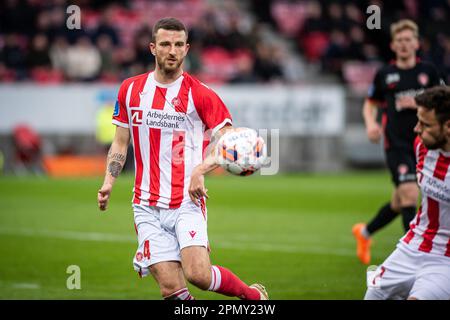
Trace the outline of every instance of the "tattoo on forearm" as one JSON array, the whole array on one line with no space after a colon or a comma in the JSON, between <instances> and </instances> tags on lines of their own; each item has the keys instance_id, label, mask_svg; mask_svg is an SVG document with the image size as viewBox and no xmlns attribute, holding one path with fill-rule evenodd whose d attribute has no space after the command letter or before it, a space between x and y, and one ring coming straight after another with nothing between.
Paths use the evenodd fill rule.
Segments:
<instances>
[{"instance_id":1,"label":"tattoo on forearm","mask_svg":"<svg viewBox=\"0 0 450 320\"><path fill-rule=\"evenodd\" d=\"M112 177L117 178L119 175L122 169L122 164L116 161L111 161L108 166L108 170Z\"/></svg>"},{"instance_id":2,"label":"tattoo on forearm","mask_svg":"<svg viewBox=\"0 0 450 320\"><path fill-rule=\"evenodd\" d=\"M125 154L117 153L112 153L111 150L108 153L108 159L120 162L125 162L126 158L126 156Z\"/></svg>"}]
</instances>

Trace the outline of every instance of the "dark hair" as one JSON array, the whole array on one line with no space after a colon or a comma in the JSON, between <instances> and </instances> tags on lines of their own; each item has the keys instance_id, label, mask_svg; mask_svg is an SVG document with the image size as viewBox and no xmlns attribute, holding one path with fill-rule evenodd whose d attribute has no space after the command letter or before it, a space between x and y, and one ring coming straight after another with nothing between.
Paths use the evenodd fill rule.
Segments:
<instances>
[{"instance_id":1,"label":"dark hair","mask_svg":"<svg viewBox=\"0 0 450 320\"><path fill-rule=\"evenodd\" d=\"M439 123L442 125L447 121L450 120L450 88L446 86L436 86L426 90L421 94L415 97L416 104L429 110L435 110L436 117Z\"/></svg>"},{"instance_id":2,"label":"dark hair","mask_svg":"<svg viewBox=\"0 0 450 320\"><path fill-rule=\"evenodd\" d=\"M169 18L163 18L157 21L154 25L152 31L152 41L153 43L156 39L155 38L156 34L159 29L171 30L180 31L184 31L187 39L188 33L187 29L185 26L181 21L177 19L172 17L167 17Z\"/></svg>"}]
</instances>

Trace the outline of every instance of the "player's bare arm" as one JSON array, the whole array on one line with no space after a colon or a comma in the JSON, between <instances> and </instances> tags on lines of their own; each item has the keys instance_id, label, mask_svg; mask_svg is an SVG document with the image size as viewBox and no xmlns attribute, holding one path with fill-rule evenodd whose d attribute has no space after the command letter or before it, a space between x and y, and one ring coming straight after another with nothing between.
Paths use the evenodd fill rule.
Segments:
<instances>
[{"instance_id":1,"label":"player's bare arm","mask_svg":"<svg viewBox=\"0 0 450 320\"><path fill-rule=\"evenodd\" d=\"M222 135L227 131L233 128L231 125L226 125L217 132L212 138L210 145L210 152L201 164L194 168L191 177L189 189L189 195L192 201L198 206L198 200L203 197L208 198L207 191L204 184L204 175L209 172L217 168L220 165L218 165L213 153L216 145Z\"/></svg>"},{"instance_id":2,"label":"player's bare arm","mask_svg":"<svg viewBox=\"0 0 450 320\"><path fill-rule=\"evenodd\" d=\"M106 210L113 185L116 179L119 175L123 168L126 160L127 152L128 144L129 146L130 136L129 129L120 127L117 126L115 136L107 157L105 178L102 186L98 192L98 203L99 209L103 211Z\"/></svg>"},{"instance_id":3,"label":"player's bare arm","mask_svg":"<svg viewBox=\"0 0 450 320\"><path fill-rule=\"evenodd\" d=\"M376 120L378 111L378 107L371 99L366 99L364 103L363 110L363 116L365 124L367 136L372 143L379 143L382 133L382 129Z\"/></svg>"}]
</instances>

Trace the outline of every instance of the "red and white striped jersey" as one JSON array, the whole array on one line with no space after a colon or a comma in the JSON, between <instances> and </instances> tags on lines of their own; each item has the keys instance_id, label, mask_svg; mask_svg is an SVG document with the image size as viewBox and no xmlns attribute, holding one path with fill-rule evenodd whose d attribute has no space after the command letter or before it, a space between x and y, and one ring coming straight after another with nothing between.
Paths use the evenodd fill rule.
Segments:
<instances>
[{"instance_id":1,"label":"red and white striped jersey","mask_svg":"<svg viewBox=\"0 0 450 320\"><path fill-rule=\"evenodd\" d=\"M185 72L175 81L169 84L160 84L155 80L153 72L143 74L126 79L120 87L112 122L118 126L129 128L134 149L135 169L135 179L133 203L137 204L155 206L163 208L178 208L185 201L190 201L188 194L191 173L194 167L203 162L203 152L209 141L210 134L214 133L228 123L232 123L231 116L225 105L215 92L202 83Z\"/></svg>"},{"instance_id":2,"label":"red and white striped jersey","mask_svg":"<svg viewBox=\"0 0 450 320\"><path fill-rule=\"evenodd\" d=\"M416 216L410 224L410 229L399 243L407 244L410 248L425 252L450 257L450 152L444 152L441 150L428 150L418 137L415 142L415 149L417 161L417 178L422 197L421 201L421 205Z\"/></svg>"}]
</instances>

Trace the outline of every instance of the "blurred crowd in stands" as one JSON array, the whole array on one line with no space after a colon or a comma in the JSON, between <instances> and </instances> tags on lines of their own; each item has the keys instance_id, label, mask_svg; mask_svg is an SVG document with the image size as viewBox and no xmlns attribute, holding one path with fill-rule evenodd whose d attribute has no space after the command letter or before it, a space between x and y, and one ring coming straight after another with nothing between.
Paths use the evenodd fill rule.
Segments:
<instances>
[{"instance_id":1,"label":"blurred crowd in stands","mask_svg":"<svg viewBox=\"0 0 450 320\"><path fill-rule=\"evenodd\" d=\"M364 0L352 1L324 1L320 0L300 1L274 0L265 8L260 8L261 15L274 24L282 34L296 42L299 50L310 63L319 63L323 72L335 74L341 77L345 81L356 85L362 82L371 81L373 74L380 64L388 62L394 58L389 46L390 38L390 24L406 17L413 20L419 24L421 48L418 55L421 59L433 62L437 66L446 82L450 83L450 0L432 0L368 1ZM374 11L366 12L369 5L377 5L380 9L381 29L368 29L366 22Z\"/></svg>"},{"instance_id":2,"label":"blurred crowd in stands","mask_svg":"<svg viewBox=\"0 0 450 320\"><path fill-rule=\"evenodd\" d=\"M177 17L187 25L189 32L190 51L185 63L185 69L206 81L216 83L266 82L282 80L282 73L278 60L277 47L261 39L258 25L246 11L239 8L238 1L227 1L211 4L204 0L160 1L131 0L125 1L95 1L86 0L74 1L54 0L50 1L32 0L6 0L1 3L0 16L0 82L28 80L54 83L73 81L86 81L117 82L127 77L145 72L154 67L154 57L150 54L148 46L151 40L151 26L160 18L168 16ZM81 30L70 30L65 26L70 14L65 11L70 4L77 4L81 10Z\"/></svg>"},{"instance_id":3,"label":"blurred crowd in stands","mask_svg":"<svg viewBox=\"0 0 450 320\"><path fill-rule=\"evenodd\" d=\"M53 83L80 81L92 81L116 83L127 77L148 71L154 67L154 57L148 53L148 45L151 39L151 25L161 17L172 16L179 18L188 26L191 48L184 68L207 83L236 83L287 82L284 64L287 52L263 35L263 25L272 25L279 37L296 44L296 52L305 58L307 63L319 65L321 72L338 75L343 80L356 85L365 77L371 78L376 67L392 58L389 48L389 24L401 18L410 18L419 23L421 38L421 50L419 56L436 64L449 83L450 65L450 0L353 1L283 0L264 1L260 0L237 1L183 0L156 1L134 0L105 1L83 0L74 1L58 0L5 0L0 3L0 82L31 81ZM367 7L373 3L381 8L381 30L370 30L366 27ZM81 8L81 30L69 30L65 24L71 14L66 12L67 7L74 4Z\"/></svg>"}]
</instances>

